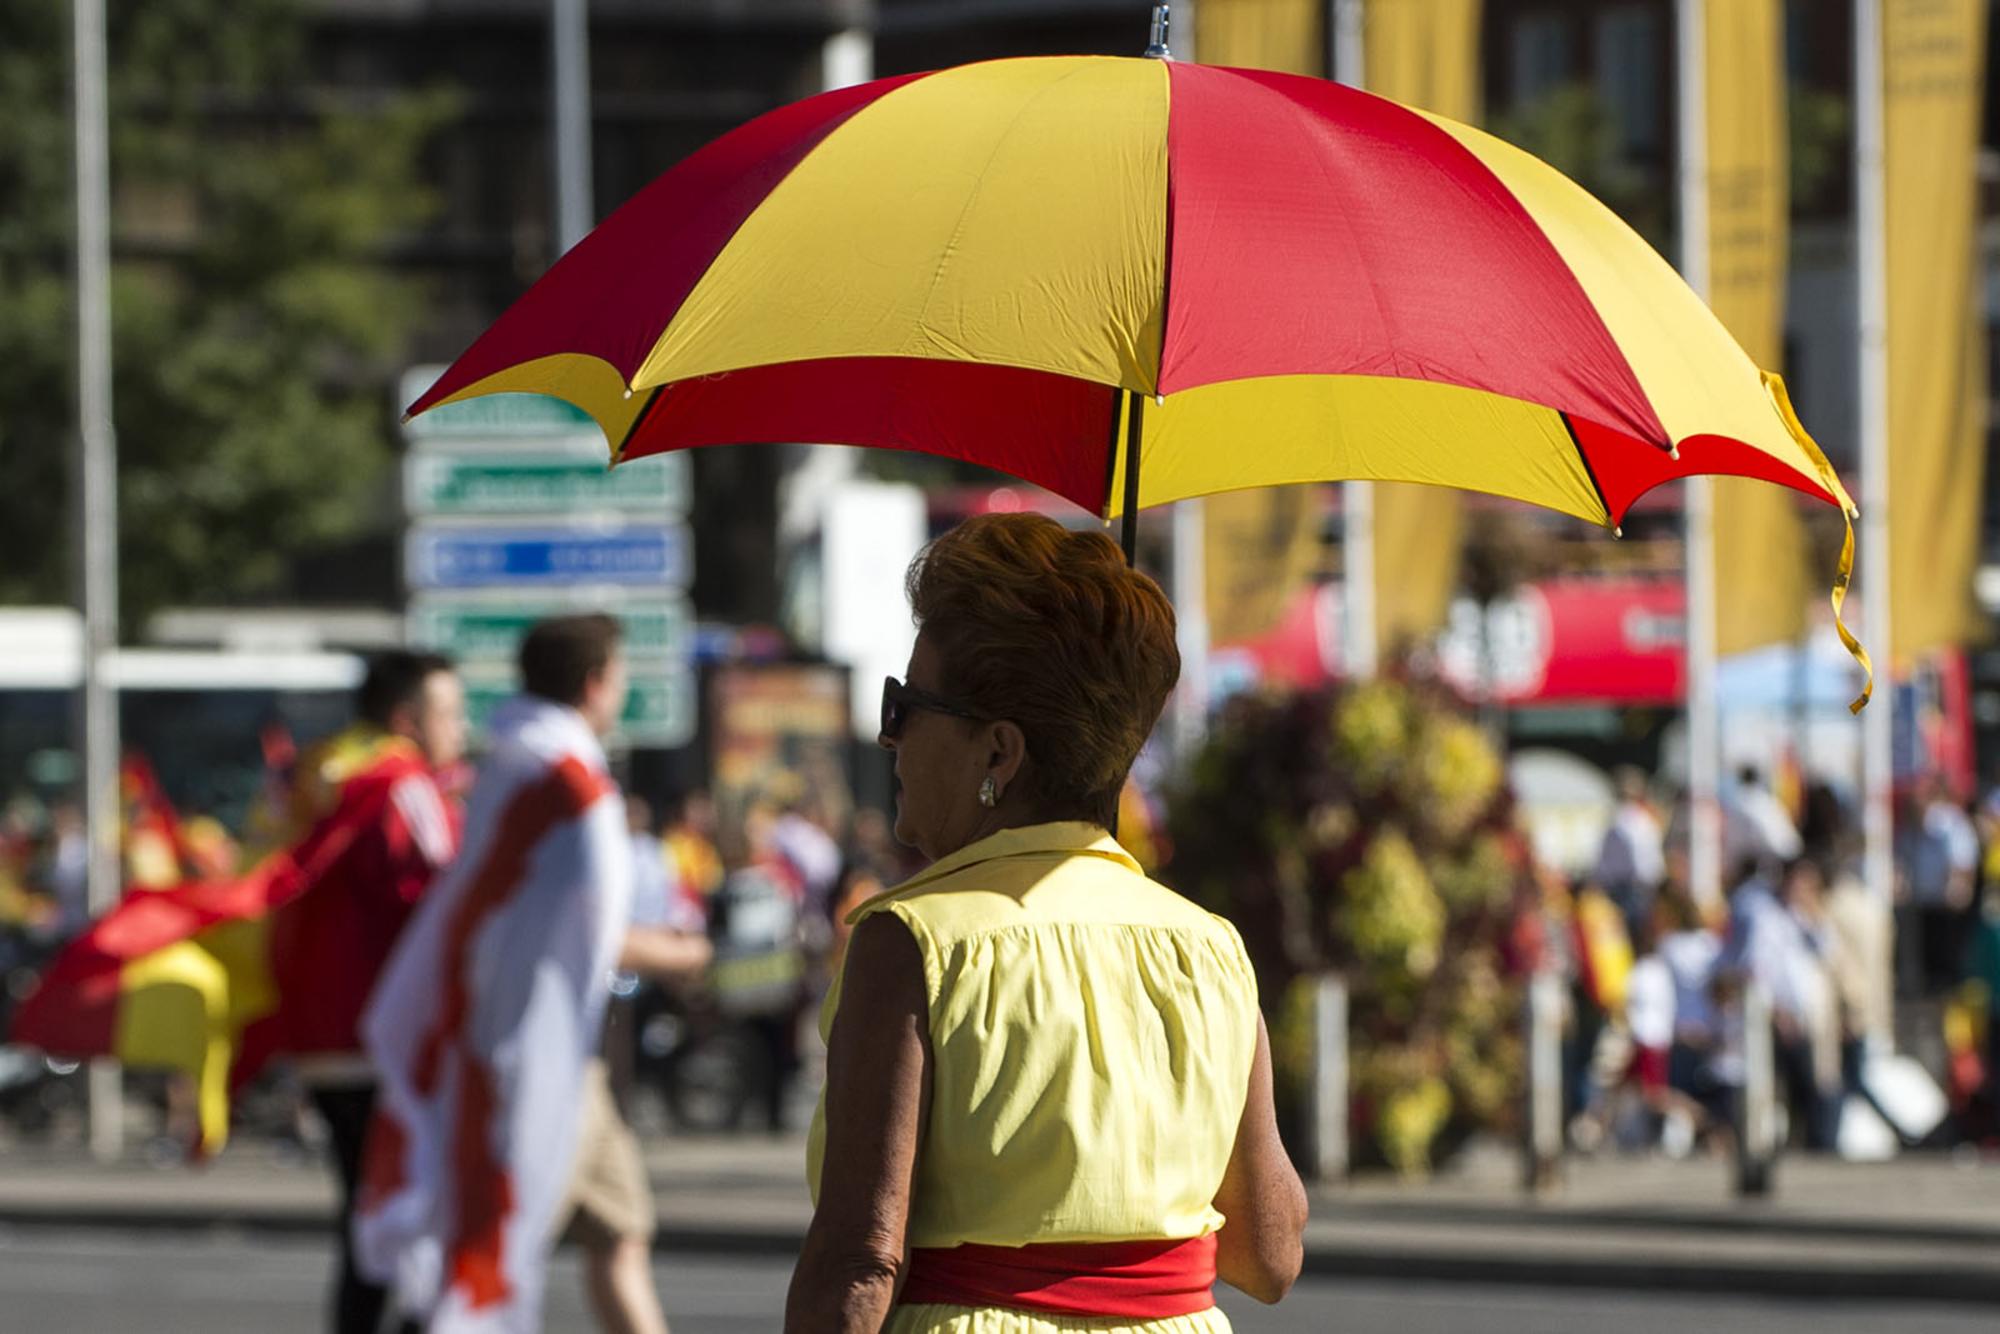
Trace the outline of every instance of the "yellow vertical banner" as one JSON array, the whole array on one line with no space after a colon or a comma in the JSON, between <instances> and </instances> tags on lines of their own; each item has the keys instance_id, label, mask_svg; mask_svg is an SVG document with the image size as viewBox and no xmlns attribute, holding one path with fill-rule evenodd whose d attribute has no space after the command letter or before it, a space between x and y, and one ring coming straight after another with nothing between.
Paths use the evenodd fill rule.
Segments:
<instances>
[{"instance_id":1,"label":"yellow vertical banner","mask_svg":"<svg viewBox=\"0 0 2000 1334\"><path fill-rule=\"evenodd\" d=\"M1325 0L1206 0L1195 5L1195 58L1202 64L1264 69L1317 77L1325 74Z\"/></svg>"},{"instance_id":2,"label":"yellow vertical banner","mask_svg":"<svg viewBox=\"0 0 2000 1334\"><path fill-rule=\"evenodd\" d=\"M1987 388L1978 242L1977 158L1984 88L1987 0L1882 0L1887 273L1891 652L1898 663L1932 648L1967 643L1984 627L1972 593L1980 536Z\"/></svg>"},{"instance_id":3,"label":"yellow vertical banner","mask_svg":"<svg viewBox=\"0 0 2000 1334\"><path fill-rule=\"evenodd\" d=\"M1708 304L1760 367L1783 371L1786 286L1789 257L1789 156L1783 0L1711 0L1704 6L1708 197ZM1735 478L1716 478L1713 518L1718 653L1725 656L1770 644L1795 641L1804 633L1807 606L1818 589L1808 570L1808 540L1793 492L1766 484ZM1757 579L1729 578L1729 572L1755 568Z\"/></svg>"},{"instance_id":4,"label":"yellow vertical banner","mask_svg":"<svg viewBox=\"0 0 2000 1334\"><path fill-rule=\"evenodd\" d=\"M1365 80L1368 90L1464 123L1477 123L1481 109L1480 50L1482 0L1364 0L1364 52Z\"/></svg>"},{"instance_id":5,"label":"yellow vertical banner","mask_svg":"<svg viewBox=\"0 0 2000 1334\"><path fill-rule=\"evenodd\" d=\"M1213 494L1204 500L1206 602L1212 643L1227 644L1257 637L1276 623L1308 580L1319 561L1319 488L1304 485ZM1319 76L1325 68L1324 0L1202 0L1195 8L1195 56L1203 63Z\"/></svg>"},{"instance_id":6,"label":"yellow vertical banner","mask_svg":"<svg viewBox=\"0 0 2000 1334\"><path fill-rule=\"evenodd\" d=\"M1374 490L1376 640L1387 662L1411 642L1428 638L1443 625L1458 579L1461 556L1464 497L1450 489L1403 483L1376 483ZM1467 123L1476 123L1481 108L1480 41L1482 0L1366 0L1363 17L1365 81L1368 90Z\"/></svg>"}]
</instances>

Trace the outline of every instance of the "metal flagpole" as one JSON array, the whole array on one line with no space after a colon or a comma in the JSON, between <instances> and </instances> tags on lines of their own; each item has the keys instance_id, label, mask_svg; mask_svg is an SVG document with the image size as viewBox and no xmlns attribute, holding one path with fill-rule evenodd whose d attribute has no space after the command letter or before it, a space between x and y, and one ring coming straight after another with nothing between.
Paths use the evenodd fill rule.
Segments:
<instances>
[{"instance_id":1,"label":"metal flagpole","mask_svg":"<svg viewBox=\"0 0 2000 1334\"><path fill-rule=\"evenodd\" d=\"M85 813L88 842L87 905L93 917L116 905L121 893L120 818L118 794L119 724L115 686L109 672L118 632L116 461L111 395L110 225L106 39L103 0L73 0L74 95L77 232L76 272L79 446L76 469L79 575L83 628L77 724L82 739ZM88 1079L91 1152L100 1159L115 1159L122 1150L122 1081L115 1061L93 1061Z\"/></svg>"},{"instance_id":2,"label":"metal flagpole","mask_svg":"<svg viewBox=\"0 0 2000 1334\"><path fill-rule=\"evenodd\" d=\"M1199 497L1176 502L1171 517L1172 551L1170 581L1176 612L1181 674L1173 702L1173 754L1177 761L1189 758L1205 730L1208 693L1207 674L1209 631L1206 603L1205 508ZM1123 546L1128 564L1135 562L1139 457L1143 434L1143 394L1128 394ZM1171 61L1174 24L1171 3L1154 4L1145 58ZM1192 56L1194 37L1191 0L1182 0L1182 51Z\"/></svg>"},{"instance_id":3,"label":"metal flagpole","mask_svg":"<svg viewBox=\"0 0 2000 1334\"><path fill-rule=\"evenodd\" d=\"M591 148L588 0L551 0L551 34L552 142L551 163L555 207L556 253L559 257L586 235L594 223Z\"/></svg>"},{"instance_id":4,"label":"metal flagpole","mask_svg":"<svg viewBox=\"0 0 2000 1334\"><path fill-rule=\"evenodd\" d=\"M1373 483L1349 480L1342 485L1343 551L1343 666L1348 680L1364 680L1373 676L1377 668ZM1332 0L1330 23L1333 35L1331 70L1336 81L1357 88L1365 87L1364 0Z\"/></svg>"},{"instance_id":5,"label":"metal flagpole","mask_svg":"<svg viewBox=\"0 0 2000 1334\"><path fill-rule=\"evenodd\" d=\"M1181 671L1174 704L1175 722L1174 745L1177 758L1189 759L1205 733L1209 689L1207 672L1210 632L1206 603L1205 508L1201 497L1180 501L1174 506L1172 575Z\"/></svg>"},{"instance_id":6,"label":"metal flagpole","mask_svg":"<svg viewBox=\"0 0 2000 1334\"><path fill-rule=\"evenodd\" d=\"M856 27L841 30L828 37L822 49L822 90L838 89L868 82L874 78L874 48L872 35L867 29Z\"/></svg>"},{"instance_id":7,"label":"metal flagpole","mask_svg":"<svg viewBox=\"0 0 2000 1334\"><path fill-rule=\"evenodd\" d=\"M1855 160L1859 327L1859 414L1861 461L1861 569L1865 636L1879 660L1893 663L1890 567L1888 424L1888 284L1887 280L1883 36L1880 0L1855 0ZM1892 734L1895 693L1892 665L1884 688L1863 715L1865 877L1870 889L1888 903L1893 890Z\"/></svg>"},{"instance_id":8,"label":"metal flagpole","mask_svg":"<svg viewBox=\"0 0 2000 1334\"><path fill-rule=\"evenodd\" d=\"M1712 478L1697 475L1686 482L1684 520L1687 625L1686 648L1691 887L1698 902L1711 907L1722 900L1722 880L1719 796L1721 768L1720 735L1716 691L1717 655ZM1706 87L1706 0L1677 0L1680 164L1679 218L1682 278L1706 302L1710 285L1709 198Z\"/></svg>"}]
</instances>

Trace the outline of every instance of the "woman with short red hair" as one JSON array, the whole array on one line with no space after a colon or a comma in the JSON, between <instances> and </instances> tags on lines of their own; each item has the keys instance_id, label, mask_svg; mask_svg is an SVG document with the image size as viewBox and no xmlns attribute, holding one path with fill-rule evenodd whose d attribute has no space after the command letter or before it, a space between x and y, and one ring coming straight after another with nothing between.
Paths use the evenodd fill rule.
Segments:
<instances>
[{"instance_id":1,"label":"woman with short red hair","mask_svg":"<svg viewBox=\"0 0 2000 1334\"><path fill-rule=\"evenodd\" d=\"M1111 539L1027 514L973 518L931 544L912 566L907 586L919 633L905 681L885 681L879 742L895 754L898 838L933 859L926 872L857 908L844 970L827 1002L828 1078L808 1155L817 1208L789 1293L786 1330L1029 1334L1116 1327L1165 1334L1212 1334L1230 1327L1212 1300L1217 1277L1267 1302L1282 1298L1300 1269L1305 1196L1275 1132L1268 1047L1250 965L1234 929L1149 879L1108 831L1128 771L1179 676L1173 611L1155 582L1128 567Z\"/></svg>"}]
</instances>

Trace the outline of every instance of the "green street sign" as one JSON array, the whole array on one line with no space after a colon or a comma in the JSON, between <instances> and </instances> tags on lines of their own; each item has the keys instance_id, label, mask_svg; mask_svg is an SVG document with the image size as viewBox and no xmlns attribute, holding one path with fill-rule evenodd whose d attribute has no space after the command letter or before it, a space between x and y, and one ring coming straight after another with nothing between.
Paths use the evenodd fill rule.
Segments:
<instances>
[{"instance_id":1,"label":"green street sign","mask_svg":"<svg viewBox=\"0 0 2000 1334\"><path fill-rule=\"evenodd\" d=\"M696 732L694 675L685 663L646 662L634 659L630 664L630 688L618 730L608 741L613 746L677 747L691 743ZM512 672L473 672L463 674L467 713L476 738L483 742L493 711L519 689Z\"/></svg>"},{"instance_id":2,"label":"green street sign","mask_svg":"<svg viewBox=\"0 0 2000 1334\"><path fill-rule=\"evenodd\" d=\"M588 437L602 445L603 433L593 418L566 400L540 394L512 393L481 396L435 407L403 424L404 437L413 443L473 439L514 439L524 437ZM444 371L443 365L414 366L402 376L396 408L399 414L426 391Z\"/></svg>"},{"instance_id":3,"label":"green street sign","mask_svg":"<svg viewBox=\"0 0 2000 1334\"><path fill-rule=\"evenodd\" d=\"M412 515L538 514L569 513L594 509L681 515L688 508L691 485L689 461L683 453L648 457L611 468L601 447L578 451L514 452L508 450L412 452L404 461L405 506Z\"/></svg>"},{"instance_id":4,"label":"green street sign","mask_svg":"<svg viewBox=\"0 0 2000 1334\"><path fill-rule=\"evenodd\" d=\"M624 629L624 646L629 658L686 661L691 643L691 613L686 602L679 599L620 602L603 605L547 599L497 601L426 599L413 603L409 620L410 642L470 663L487 662L511 664L526 631L537 621L553 615L602 609L618 617Z\"/></svg>"}]
</instances>

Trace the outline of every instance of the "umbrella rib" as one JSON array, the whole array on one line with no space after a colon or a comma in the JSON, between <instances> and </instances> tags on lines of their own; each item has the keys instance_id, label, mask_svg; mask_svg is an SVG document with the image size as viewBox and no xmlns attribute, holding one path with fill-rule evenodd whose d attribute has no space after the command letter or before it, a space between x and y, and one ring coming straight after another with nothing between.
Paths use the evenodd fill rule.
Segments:
<instances>
[{"instance_id":1,"label":"umbrella rib","mask_svg":"<svg viewBox=\"0 0 2000 1334\"><path fill-rule=\"evenodd\" d=\"M626 450L652 412L665 387L661 385L650 390L642 407L634 417L623 436L612 451L611 464L615 466L624 460Z\"/></svg>"},{"instance_id":2,"label":"umbrella rib","mask_svg":"<svg viewBox=\"0 0 2000 1334\"><path fill-rule=\"evenodd\" d=\"M1581 444L1567 412L1557 412L1559 417L1605 515L1606 524L1613 527L1615 535L1622 535L1617 516L1613 515L1610 506L1587 453Z\"/></svg>"}]
</instances>

